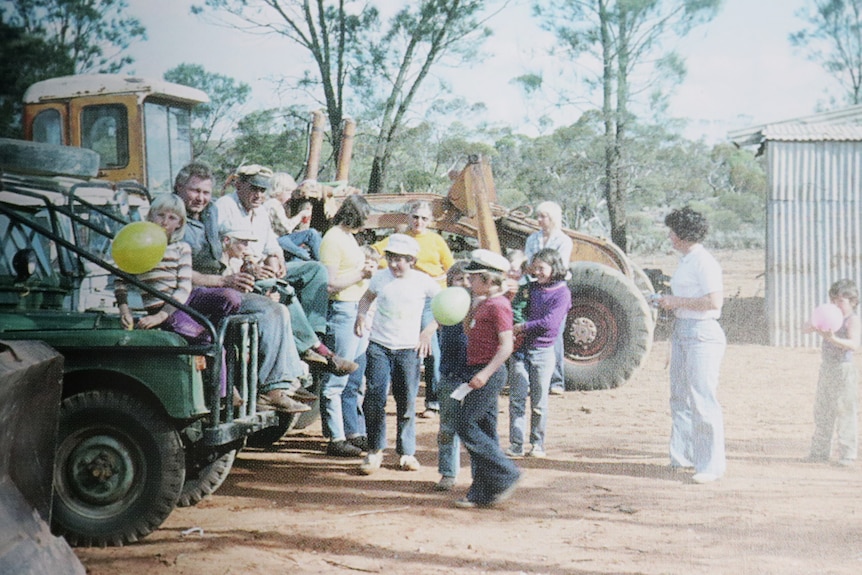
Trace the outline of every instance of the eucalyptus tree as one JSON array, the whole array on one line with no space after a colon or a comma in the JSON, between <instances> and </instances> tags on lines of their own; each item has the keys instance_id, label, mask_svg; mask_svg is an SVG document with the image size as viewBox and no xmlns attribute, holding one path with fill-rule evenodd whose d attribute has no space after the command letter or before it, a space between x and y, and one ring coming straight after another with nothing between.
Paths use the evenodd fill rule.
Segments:
<instances>
[{"instance_id":1,"label":"eucalyptus tree","mask_svg":"<svg viewBox=\"0 0 862 575\"><path fill-rule=\"evenodd\" d=\"M138 19L130 15L127 0L8 0L0 5L0 12L3 22L22 29L28 35L40 38L60 51L73 61L75 73L100 72L116 73L132 63L133 59L126 50L134 41L146 40L146 30Z\"/></svg>"},{"instance_id":2,"label":"eucalyptus tree","mask_svg":"<svg viewBox=\"0 0 862 575\"><path fill-rule=\"evenodd\" d=\"M600 93L604 144L602 185L611 228L611 239L625 251L628 243L626 202L632 185L627 176L630 146L629 125L635 116L632 105L647 98L650 104L659 104L668 85L681 81L685 73L683 59L667 46L671 39L685 35L696 25L704 23L714 18L722 0L541 0L534 3L534 11L544 27L554 33L566 55L581 68L594 71L584 78L586 88Z\"/></svg>"},{"instance_id":3,"label":"eucalyptus tree","mask_svg":"<svg viewBox=\"0 0 862 575\"><path fill-rule=\"evenodd\" d=\"M806 27L790 35L789 39L792 44L806 51L809 59L822 65L824 69L837 79L845 91L844 98L848 103L853 105L862 103L862 0L810 0L797 14L808 23Z\"/></svg>"},{"instance_id":4,"label":"eucalyptus tree","mask_svg":"<svg viewBox=\"0 0 862 575\"><path fill-rule=\"evenodd\" d=\"M486 6L494 3L484 0L421 0L406 5L390 18L386 29L378 28L373 41L354 52L353 84L361 101L366 104L366 110L376 112L378 131L376 136L368 191L372 193L384 191L388 166L391 158L392 146L397 137L433 68L444 62L452 66L462 66L476 59L478 48L491 31L483 25Z\"/></svg>"},{"instance_id":5,"label":"eucalyptus tree","mask_svg":"<svg viewBox=\"0 0 862 575\"><path fill-rule=\"evenodd\" d=\"M490 33L482 25L481 15L488 4L505 4L505 0L419 0L401 5L386 16L378 6L391 7L388 3L350 0L205 0L204 5L194 7L193 12L202 13L207 9L230 24L250 33L277 34L306 51L311 66L295 85L311 92L325 108L332 131L332 148L338 149L348 100L357 107L362 116L375 123L372 166L369 177L368 192L384 191L388 163L391 158L393 142L409 119L408 115L433 68L447 59L453 65L460 65L474 56L477 45Z\"/></svg>"}]
</instances>

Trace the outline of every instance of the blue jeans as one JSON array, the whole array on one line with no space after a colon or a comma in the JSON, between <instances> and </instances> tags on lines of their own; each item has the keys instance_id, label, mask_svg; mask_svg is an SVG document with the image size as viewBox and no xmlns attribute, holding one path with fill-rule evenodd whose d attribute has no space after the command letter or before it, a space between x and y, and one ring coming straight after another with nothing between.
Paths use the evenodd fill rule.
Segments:
<instances>
[{"instance_id":1,"label":"blue jeans","mask_svg":"<svg viewBox=\"0 0 862 575\"><path fill-rule=\"evenodd\" d=\"M359 302L330 301L325 344L332 352L344 358L355 358L361 340L354 334L354 326ZM321 404L320 408L324 435L335 441L341 441L346 439L344 424L343 405L343 395L348 383L349 375L339 376L327 372L323 378L321 385Z\"/></svg>"},{"instance_id":2,"label":"blue jeans","mask_svg":"<svg viewBox=\"0 0 862 575\"><path fill-rule=\"evenodd\" d=\"M439 429L437 437L438 453L438 470L441 476L450 477L457 477L460 467L460 440L455 429L456 415L460 402L450 397L451 393L462 383L464 379L453 376L441 375L438 385L439 399Z\"/></svg>"},{"instance_id":3,"label":"blue jeans","mask_svg":"<svg viewBox=\"0 0 862 575\"><path fill-rule=\"evenodd\" d=\"M367 436L365 417L362 405L365 393L365 373L367 362L366 353L368 338L367 333L360 341L356 356L353 360L358 364L358 368L348 376L347 384L342 394L342 406L344 430L346 438Z\"/></svg>"},{"instance_id":4,"label":"blue jeans","mask_svg":"<svg viewBox=\"0 0 862 575\"><path fill-rule=\"evenodd\" d=\"M278 238L278 243L288 258L296 258L302 260L319 260L319 250L322 239L320 232L313 228L307 228L309 229L292 232ZM309 250L302 249L302 243L307 246Z\"/></svg>"},{"instance_id":5,"label":"blue jeans","mask_svg":"<svg viewBox=\"0 0 862 575\"><path fill-rule=\"evenodd\" d=\"M329 299L327 287L328 283L328 271L319 261L291 261L286 263L286 274L284 279L293 287L310 324L316 333L325 333L327 329L327 318Z\"/></svg>"},{"instance_id":6,"label":"blue jeans","mask_svg":"<svg viewBox=\"0 0 862 575\"><path fill-rule=\"evenodd\" d=\"M416 443L415 422L415 401L418 394L420 367L418 353L415 349L390 349L371 341L366 352L366 393L363 405L366 419L369 450L383 450L386 446L386 405L390 381L396 405L397 436L396 445L396 452L401 455L414 455Z\"/></svg>"},{"instance_id":7,"label":"blue jeans","mask_svg":"<svg viewBox=\"0 0 862 575\"><path fill-rule=\"evenodd\" d=\"M526 434L526 400L530 397L530 426L529 441L535 447L544 448L544 441L547 423L549 391L551 378L555 364L554 346L521 350L512 355L509 361L510 370L509 374L510 394L509 406L510 424L509 434L512 448L518 451L523 451Z\"/></svg>"},{"instance_id":8,"label":"blue jeans","mask_svg":"<svg viewBox=\"0 0 862 575\"><path fill-rule=\"evenodd\" d=\"M439 410L440 406L437 387L440 376L440 355L439 330L431 337L431 354L424 359L425 377L425 405L426 409ZM421 322L421 329L423 329L434 319L430 304L431 298L426 299Z\"/></svg>"},{"instance_id":9,"label":"blue jeans","mask_svg":"<svg viewBox=\"0 0 862 575\"><path fill-rule=\"evenodd\" d=\"M696 473L707 473L719 476L724 474L726 467L723 416L716 394L719 382L719 370L726 346L725 335L717 320L676 319L671 341L670 380L670 403L672 422L670 445L671 465L677 467L693 466Z\"/></svg>"},{"instance_id":10,"label":"blue jeans","mask_svg":"<svg viewBox=\"0 0 862 575\"><path fill-rule=\"evenodd\" d=\"M259 344L260 359L258 368L259 376L259 392L266 392L277 389L296 389L299 385L298 378L304 373L292 334L291 317L286 307L264 296L250 293L242 295L239 313L252 315L257 320L260 337Z\"/></svg>"},{"instance_id":11,"label":"blue jeans","mask_svg":"<svg viewBox=\"0 0 862 575\"><path fill-rule=\"evenodd\" d=\"M550 381L550 387L556 389L565 390L565 365L564 334L564 330L566 323L566 318L564 317L560 330L553 346L555 357L554 369Z\"/></svg>"},{"instance_id":12,"label":"blue jeans","mask_svg":"<svg viewBox=\"0 0 862 575\"><path fill-rule=\"evenodd\" d=\"M490 504L496 496L517 481L521 472L500 448L497 432L498 395L507 378L507 371L504 365L493 374L483 388L472 390L459 405L456 412L456 432L470 454L473 482L466 495L468 500L481 505ZM474 365L465 379L466 382L482 367Z\"/></svg>"}]
</instances>

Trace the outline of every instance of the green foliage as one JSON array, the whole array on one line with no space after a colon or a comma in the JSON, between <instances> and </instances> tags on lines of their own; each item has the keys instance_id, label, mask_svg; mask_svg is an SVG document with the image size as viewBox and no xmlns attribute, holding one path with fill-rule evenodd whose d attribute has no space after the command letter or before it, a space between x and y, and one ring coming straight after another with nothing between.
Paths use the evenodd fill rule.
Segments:
<instances>
[{"instance_id":1,"label":"green foliage","mask_svg":"<svg viewBox=\"0 0 862 575\"><path fill-rule=\"evenodd\" d=\"M845 90L844 98L848 104L862 104L862 0L809 0L806 6L796 14L808 23L807 27L793 33L789 37L791 44L803 50L809 59L822 65L824 69L837 79Z\"/></svg>"},{"instance_id":2,"label":"green foliage","mask_svg":"<svg viewBox=\"0 0 862 575\"><path fill-rule=\"evenodd\" d=\"M602 189L608 212L612 239L625 251L628 243L627 209L635 184L630 172L634 164L630 159L632 140L628 135L629 125L635 120L636 94L645 93L654 113L662 111L666 105L665 91L683 79L685 68L680 57L667 48L670 38L685 36L694 26L708 21L715 16L722 0L542 0L534 2L533 9L545 29L553 32L559 41L559 51L572 61L577 61L579 69L593 70L594 74L582 79L587 88L601 95L601 116L604 140Z\"/></svg>"},{"instance_id":3,"label":"green foliage","mask_svg":"<svg viewBox=\"0 0 862 575\"><path fill-rule=\"evenodd\" d=\"M27 33L23 28L11 26L0 20L0 137L19 138L23 136L21 132L21 116L23 108L22 99L26 90L31 84L51 77L70 74L74 69L74 64L68 56L54 45L37 36Z\"/></svg>"},{"instance_id":4,"label":"green foliage","mask_svg":"<svg viewBox=\"0 0 862 575\"><path fill-rule=\"evenodd\" d=\"M192 135L194 156L201 160L210 162L226 146L228 138L239 115L241 108L249 99L251 92L250 86L227 76L206 71L203 66L183 63L169 70L164 75L165 80L199 89L208 94L210 101L195 107L192 112Z\"/></svg>"},{"instance_id":5,"label":"green foliage","mask_svg":"<svg viewBox=\"0 0 862 575\"><path fill-rule=\"evenodd\" d=\"M242 118L237 125L237 135L225 159L231 170L244 163L256 163L268 166L277 171L285 171L295 176L301 174L306 154L306 124L309 116L302 111L292 108L280 108L254 112Z\"/></svg>"},{"instance_id":6,"label":"green foliage","mask_svg":"<svg viewBox=\"0 0 862 575\"><path fill-rule=\"evenodd\" d=\"M766 179L762 159L726 143L711 148L700 142L691 142L657 125L642 125L634 122L630 127L629 153L624 166L626 177L632 182L626 223L631 251L640 252L669 249L663 218L671 209L689 205L705 212L714 230L710 235L710 244L717 247L762 247L765 241ZM566 226L589 234L609 237L609 223L603 208L602 179L603 137L596 113L586 113L576 124L558 129L549 135L534 138L508 133L500 135L495 144L493 167L499 202L511 209L526 204L532 206L545 199L556 201L563 207Z\"/></svg>"},{"instance_id":7,"label":"green foliage","mask_svg":"<svg viewBox=\"0 0 862 575\"><path fill-rule=\"evenodd\" d=\"M75 73L118 72L134 61L127 51L132 42L146 40L146 31L138 19L128 15L128 0L10 0L0 6L0 12L4 21L23 30L27 35L40 38L52 47L72 60Z\"/></svg>"}]
</instances>

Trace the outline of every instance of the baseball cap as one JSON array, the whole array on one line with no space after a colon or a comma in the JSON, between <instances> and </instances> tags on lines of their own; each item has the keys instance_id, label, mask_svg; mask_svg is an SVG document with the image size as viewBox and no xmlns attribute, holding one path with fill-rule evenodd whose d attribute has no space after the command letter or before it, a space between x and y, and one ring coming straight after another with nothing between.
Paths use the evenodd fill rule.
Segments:
<instances>
[{"instance_id":1,"label":"baseball cap","mask_svg":"<svg viewBox=\"0 0 862 575\"><path fill-rule=\"evenodd\" d=\"M258 240L254 233L250 228L246 227L239 227L225 230L220 234L223 236L238 240L253 241Z\"/></svg>"},{"instance_id":2,"label":"baseball cap","mask_svg":"<svg viewBox=\"0 0 862 575\"><path fill-rule=\"evenodd\" d=\"M405 234L396 233L389 236L389 240L384 251L388 253L411 256L415 258L418 254L419 250L419 244L411 237Z\"/></svg>"},{"instance_id":3,"label":"baseball cap","mask_svg":"<svg viewBox=\"0 0 862 575\"><path fill-rule=\"evenodd\" d=\"M271 187L273 172L271 169L257 164L251 164L238 167L235 174L243 181L247 182L256 187L267 189Z\"/></svg>"},{"instance_id":4,"label":"baseball cap","mask_svg":"<svg viewBox=\"0 0 862 575\"><path fill-rule=\"evenodd\" d=\"M476 249L471 252L468 265L464 268L464 273L473 273L485 271L504 273L508 272L510 268L510 263L504 256L486 249Z\"/></svg>"}]
</instances>

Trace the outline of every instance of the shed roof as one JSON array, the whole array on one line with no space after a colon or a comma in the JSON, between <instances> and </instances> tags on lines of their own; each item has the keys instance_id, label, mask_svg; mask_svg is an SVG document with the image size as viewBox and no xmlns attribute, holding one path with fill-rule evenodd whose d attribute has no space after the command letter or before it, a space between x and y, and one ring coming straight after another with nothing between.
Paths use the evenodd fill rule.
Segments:
<instances>
[{"instance_id":1,"label":"shed roof","mask_svg":"<svg viewBox=\"0 0 862 575\"><path fill-rule=\"evenodd\" d=\"M764 124L754 126L729 132L727 137L738 146L760 145L767 140L790 141L862 141L862 104L807 116Z\"/></svg>"}]
</instances>

